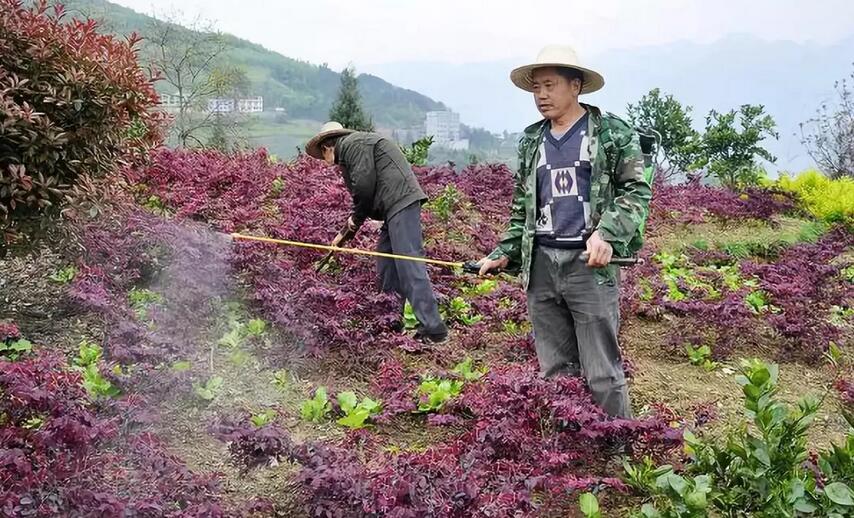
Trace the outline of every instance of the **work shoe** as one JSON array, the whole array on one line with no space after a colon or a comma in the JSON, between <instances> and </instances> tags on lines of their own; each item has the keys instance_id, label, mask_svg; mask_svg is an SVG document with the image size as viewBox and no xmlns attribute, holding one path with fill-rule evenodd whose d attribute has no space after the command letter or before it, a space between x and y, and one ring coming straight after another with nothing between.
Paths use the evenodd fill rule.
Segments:
<instances>
[{"instance_id":1,"label":"work shoe","mask_svg":"<svg viewBox=\"0 0 854 518\"><path fill-rule=\"evenodd\" d=\"M390 328L392 332L399 333L403 332L405 329L405 323L402 319L393 323Z\"/></svg>"},{"instance_id":2,"label":"work shoe","mask_svg":"<svg viewBox=\"0 0 854 518\"><path fill-rule=\"evenodd\" d=\"M436 345L444 343L448 340L449 335L448 331L440 333L427 333L420 329L415 332L413 338L425 344Z\"/></svg>"}]
</instances>

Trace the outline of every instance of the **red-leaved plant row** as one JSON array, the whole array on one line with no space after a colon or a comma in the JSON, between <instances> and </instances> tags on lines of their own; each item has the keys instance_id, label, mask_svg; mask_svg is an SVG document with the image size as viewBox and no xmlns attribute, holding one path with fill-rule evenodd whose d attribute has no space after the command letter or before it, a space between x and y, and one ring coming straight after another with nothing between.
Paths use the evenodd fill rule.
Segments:
<instances>
[{"instance_id":1,"label":"red-leaved plant row","mask_svg":"<svg viewBox=\"0 0 854 518\"><path fill-rule=\"evenodd\" d=\"M261 503L234 508L222 502L216 477L194 474L179 459L168 453L157 438L147 433L128 433L121 430L128 428L136 407L143 407L146 403L132 396L116 402L103 401L93 405L82 386L79 373L68 368L65 358L49 354L38 354L16 362L0 361L0 415L4 416L0 424L0 515L11 517L95 516L108 518L137 517L204 517L249 516Z\"/></svg>"},{"instance_id":2,"label":"red-leaved plant row","mask_svg":"<svg viewBox=\"0 0 854 518\"><path fill-rule=\"evenodd\" d=\"M757 286L743 285L737 289L728 288L719 273L712 271L703 272L702 277L720 290L720 297L710 297L700 288L692 287L680 280L676 282L683 293L691 294L687 300L675 301L668 299L668 288L660 273L661 265L653 258L655 250L647 250L642 254L648 262L629 271L622 288L622 307L624 312L637 314L645 318L658 319L664 312L690 319L692 324L687 328L674 329L671 338L672 345L681 351L686 343L693 345L711 344L716 358L727 358L737 347L748 348L769 344L766 327L773 332L772 342L780 359L813 362L819 361L832 342L842 346L849 340L842 326L831 321L833 307L846 307L854 297L854 284L843 280L841 272L852 263L841 259L841 255L854 245L854 234L842 227L835 227L813 243L800 243L783 250L773 262L760 259L739 259L721 251L696 251L688 254L690 266L735 266L742 278L756 280ZM764 292L770 308L758 314L746 304L745 299L753 291Z\"/></svg>"},{"instance_id":3,"label":"red-leaved plant row","mask_svg":"<svg viewBox=\"0 0 854 518\"><path fill-rule=\"evenodd\" d=\"M644 420L610 420L594 405L581 378L545 380L538 377L535 364L496 366L483 381L471 384L453 406L454 415L438 414L449 419L432 419L438 424L451 423L463 432L422 452L389 453L368 433L355 433L349 438L359 445L295 444L282 429L272 424L257 429L245 420L217 423L212 432L229 443L233 457L248 468L261 465L272 458L293 460L303 466L298 477L303 484L310 511L314 516L467 517L527 517L562 508L572 493L606 487L625 492L625 486L607 464L610 455L623 451L660 458L681 442L681 429L666 412ZM384 362L372 389L383 399L387 415L411 410L417 376L407 375L404 367L395 361Z\"/></svg>"},{"instance_id":4,"label":"red-leaved plant row","mask_svg":"<svg viewBox=\"0 0 854 518\"><path fill-rule=\"evenodd\" d=\"M154 155L152 167L128 173L129 180L146 186L146 196L156 196L180 218L200 219L225 232L235 232L321 244L329 243L347 219L351 202L338 172L306 157L291 164L270 164L264 151L228 158L216 152L186 152L165 150ZM235 243L234 265L253 288L251 296L268 318L313 349L343 348L354 354L399 345L399 339L388 332L399 317L400 306L392 295L377 293L373 262L363 257L339 255L337 271L317 274L313 266L320 256L316 250L239 241ZM418 169L419 177L428 194L436 196L449 183L460 191L459 208L447 222L425 210L426 250L430 257L453 261L478 258L495 244L512 193L511 172L503 166L479 166L457 172L450 168ZM521 320L524 313L524 294L510 286L506 286L478 300L476 309L498 328L503 320L493 317L493 312L503 311L506 317ZM431 267L431 274L441 302L460 295L459 280L450 270ZM376 241L377 226L366 225L352 246L371 249Z\"/></svg>"}]
</instances>

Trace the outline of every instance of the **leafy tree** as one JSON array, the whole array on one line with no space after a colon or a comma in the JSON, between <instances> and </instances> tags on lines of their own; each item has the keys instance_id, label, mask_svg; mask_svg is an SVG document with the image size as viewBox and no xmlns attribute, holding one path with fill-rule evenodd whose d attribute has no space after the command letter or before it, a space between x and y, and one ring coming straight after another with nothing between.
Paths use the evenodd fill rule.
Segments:
<instances>
[{"instance_id":1,"label":"leafy tree","mask_svg":"<svg viewBox=\"0 0 854 518\"><path fill-rule=\"evenodd\" d=\"M734 110L723 114L712 110L706 118L706 127L700 143L700 158L695 165L699 168L706 168L707 173L719 179L722 185L734 189L757 184L763 174L757 163L757 157L773 163L777 160L768 150L761 146L762 141L769 137L778 138L778 134L775 130L776 124L772 117L764 112L764 105L742 105L738 111Z\"/></svg>"},{"instance_id":2,"label":"leafy tree","mask_svg":"<svg viewBox=\"0 0 854 518\"><path fill-rule=\"evenodd\" d=\"M352 67L346 67L341 74L341 84L337 100L335 101L329 114L329 119L339 122L346 128L361 131L374 131L373 121L365 112L362 103L361 96L358 89L358 82L355 71Z\"/></svg>"},{"instance_id":3,"label":"leafy tree","mask_svg":"<svg viewBox=\"0 0 854 518\"><path fill-rule=\"evenodd\" d=\"M656 157L656 167L663 178L669 178L680 172L687 172L698 157L700 139L698 132L691 127L691 106L684 106L671 95L662 95L660 89L654 88L640 99L637 104L628 104L627 111L629 120L633 125L646 127L654 129L661 135L660 152Z\"/></svg>"}]
</instances>

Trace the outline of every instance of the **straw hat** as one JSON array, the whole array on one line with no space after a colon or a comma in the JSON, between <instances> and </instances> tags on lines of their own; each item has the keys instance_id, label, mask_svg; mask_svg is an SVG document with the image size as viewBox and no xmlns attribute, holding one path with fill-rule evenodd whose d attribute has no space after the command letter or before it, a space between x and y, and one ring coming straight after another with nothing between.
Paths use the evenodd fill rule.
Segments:
<instances>
[{"instance_id":1,"label":"straw hat","mask_svg":"<svg viewBox=\"0 0 854 518\"><path fill-rule=\"evenodd\" d=\"M533 91L532 73L536 68L559 67L575 69L583 74L583 84L580 94L590 93L601 89L604 85L604 79L601 74L585 67L581 66L575 50L571 46L551 45L542 49L537 56L535 63L519 67L513 70L510 75L511 81L518 87L529 92Z\"/></svg>"},{"instance_id":2,"label":"straw hat","mask_svg":"<svg viewBox=\"0 0 854 518\"><path fill-rule=\"evenodd\" d=\"M349 134L353 132L354 130L344 128L339 122L331 121L324 124L321 128L318 134L313 137L306 145L306 153L311 156L318 159L322 159L322 150L319 148L321 143L328 138Z\"/></svg>"}]
</instances>

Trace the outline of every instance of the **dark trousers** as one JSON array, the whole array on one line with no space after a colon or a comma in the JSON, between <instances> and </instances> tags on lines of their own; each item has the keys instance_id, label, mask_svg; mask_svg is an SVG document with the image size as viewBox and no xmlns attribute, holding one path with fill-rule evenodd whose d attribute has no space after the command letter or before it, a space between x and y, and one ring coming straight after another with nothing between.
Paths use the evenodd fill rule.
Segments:
<instances>
[{"instance_id":1,"label":"dark trousers","mask_svg":"<svg viewBox=\"0 0 854 518\"><path fill-rule=\"evenodd\" d=\"M546 377L558 375L584 375L595 400L609 415L630 418L631 410L618 342L619 317L619 281L612 285L598 284L592 270L578 257L584 250L563 250L539 246L535 248L527 297L529 314L533 325L535 343L541 374Z\"/></svg>"},{"instance_id":2,"label":"dark trousers","mask_svg":"<svg viewBox=\"0 0 854 518\"><path fill-rule=\"evenodd\" d=\"M416 261L386 258L379 258L377 263L379 280L382 291L396 293L400 296L401 312L405 300L409 301L424 333L433 335L447 333L447 328L439 313L438 306L428 274L425 263ZM421 209L421 202L416 202L389 218L382 227L376 251L400 255L424 257L420 215Z\"/></svg>"}]
</instances>

